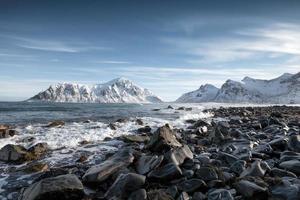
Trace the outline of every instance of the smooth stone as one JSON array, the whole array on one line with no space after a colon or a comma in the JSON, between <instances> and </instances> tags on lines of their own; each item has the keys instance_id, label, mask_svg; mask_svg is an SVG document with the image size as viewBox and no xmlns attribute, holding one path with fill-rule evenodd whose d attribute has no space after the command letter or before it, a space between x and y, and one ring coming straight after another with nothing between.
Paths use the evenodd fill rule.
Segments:
<instances>
[{"instance_id":1,"label":"smooth stone","mask_svg":"<svg viewBox=\"0 0 300 200\"><path fill-rule=\"evenodd\" d=\"M166 193L173 197L175 199L178 193L178 189L177 186L173 186L175 185L168 187L166 191Z\"/></svg>"},{"instance_id":2,"label":"smooth stone","mask_svg":"<svg viewBox=\"0 0 300 200\"><path fill-rule=\"evenodd\" d=\"M251 176L255 176L262 177L264 176L266 172L269 168L267 164L268 163L263 162L259 160L257 160L251 164L251 166L244 170L240 175L240 177Z\"/></svg>"},{"instance_id":3,"label":"smooth stone","mask_svg":"<svg viewBox=\"0 0 300 200\"><path fill-rule=\"evenodd\" d=\"M177 185L178 189L182 191L189 192L187 193L193 192L201 188L203 188L203 189L207 188L206 183L204 181L200 179L196 179L194 178L195 179L190 179L182 182Z\"/></svg>"},{"instance_id":4,"label":"smooth stone","mask_svg":"<svg viewBox=\"0 0 300 200\"><path fill-rule=\"evenodd\" d=\"M69 200L80 199L82 198L84 194L83 190L83 186L79 179L74 175L72 174L69 174L65 175L61 175L56 177L48 178L42 180L31 185L20 194L19 200L51 200L55 199L60 200Z\"/></svg>"},{"instance_id":5,"label":"smooth stone","mask_svg":"<svg viewBox=\"0 0 300 200\"><path fill-rule=\"evenodd\" d=\"M206 199L206 195L201 192L195 192L193 195L192 200L205 200Z\"/></svg>"},{"instance_id":6,"label":"smooth stone","mask_svg":"<svg viewBox=\"0 0 300 200\"><path fill-rule=\"evenodd\" d=\"M155 169L148 174L148 177L151 178L158 179L164 181L172 180L177 178L181 176L182 175L182 171L181 170L178 166L173 163L170 163Z\"/></svg>"},{"instance_id":7,"label":"smooth stone","mask_svg":"<svg viewBox=\"0 0 300 200\"><path fill-rule=\"evenodd\" d=\"M28 148L28 151L36 155L41 155L47 152L49 148L48 144L46 143L38 143L34 145L33 145Z\"/></svg>"},{"instance_id":8,"label":"smooth stone","mask_svg":"<svg viewBox=\"0 0 300 200\"><path fill-rule=\"evenodd\" d=\"M150 126L144 126L146 127L142 127L138 129L137 130L138 133L150 133L152 129L151 128Z\"/></svg>"},{"instance_id":9,"label":"smooth stone","mask_svg":"<svg viewBox=\"0 0 300 200\"><path fill-rule=\"evenodd\" d=\"M143 125L144 124L142 120L143 119L136 119L136 123L139 125Z\"/></svg>"},{"instance_id":10,"label":"smooth stone","mask_svg":"<svg viewBox=\"0 0 300 200\"><path fill-rule=\"evenodd\" d=\"M236 174L239 175L247 168L245 168L246 166L246 161L240 160L239 160L235 162L230 166L230 170Z\"/></svg>"},{"instance_id":11,"label":"smooth stone","mask_svg":"<svg viewBox=\"0 0 300 200\"><path fill-rule=\"evenodd\" d=\"M191 178L194 176L194 172L195 171L191 170L182 169L182 175L187 178Z\"/></svg>"},{"instance_id":12,"label":"smooth stone","mask_svg":"<svg viewBox=\"0 0 300 200\"><path fill-rule=\"evenodd\" d=\"M150 140L147 145L146 148L156 152L160 152L164 150L170 150L171 147L180 147L183 145L179 142L178 142L174 133L168 124L157 129L155 133L151 136Z\"/></svg>"},{"instance_id":13,"label":"smooth stone","mask_svg":"<svg viewBox=\"0 0 300 200\"><path fill-rule=\"evenodd\" d=\"M217 175L216 170L211 167L202 167L196 171L196 177L205 181L217 180L218 178L218 173Z\"/></svg>"},{"instance_id":14,"label":"smooth stone","mask_svg":"<svg viewBox=\"0 0 300 200\"><path fill-rule=\"evenodd\" d=\"M189 200L190 199L189 196L186 192L182 192L177 199L178 200Z\"/></svg>"},{"instance_id":15,"label":"smooth stone","mask_svg":"<svg viewBox=\"0 0 300 200\"><path fill-rule=\"evenodd\" d=\"M0 138L7 138L12 137L18 132L15 130L10 128L10 126L6 125L2 125L1 123L0 128Z\"/></svg>"},{"instance_id":16,"label":"smooth stone","mask_svg":"<svg viewBox=\"0 0 300 200\"><path fill-rule=\"evenodd\" d=\"M290 161L286 161L279 164L280 168L282 168L292 172L298 175L300 175L300 161L298 160L288 160Z\"/></svg>"},{"instance_id":17,"label":"smooth stone","mask_svg":"<svg viewBox=\"0 0 300 200\"><path fill-rule=\"evenodd\" d=\"M50 122L48 125L44 126L50 128L55 127L60 127L65 125L65 122L60 120L55 120L57 121Z\"/></svg>"},{"instance_id":18,"label":"smooth stone","mask_svg":"<svg viewBox=\"0 0 300 200\"><path fill-rule=\"evenodd\" d=\"M132 163L134 159L132 149L128 148L123 148L125 149L122 149L111 157L100 164L98 165L93 166L87 170L83 177L82 178L84 182L90 183L97 182L99 183L104 181L113 174L117 173L119 170L126 167Z\"/></svg>"},{"instance_id":19,"label":"smooth stone","mask_svg":"<svg viewBox=\"0 0 300 200\"><path fill-rule=\"evenodd\" d=\"M235 184L235 187L238 192L243 196L250 199L264 200L268 198L268 195L267 188L262 187L252 182L245 180L241 180Z\"/></svg>"},{"instance_id":20,"label":"smooth stone","mask_svg":"<svg viewBox=\"0 0 300 200\"><path fill-rule=\"evenodd\" d=\"M289 149L291 149L293 151L300 153L300 135L294 135L290 136L288 144Z\"/></svg>"},{"instance_id":21,"label":"smooth stone","mask_svg":"<svg viewBox=\"0 0 300 200\"><path fill-rule=\"evenodd\" d=\"M261 145L260 145L254 148L254 151L261 153L272 153L273 151L273 147L272 149L271 145L267 144L263 144Z\"/></svg>"},{"instance_id":22,"label":"smooth stone","mask_svg":"<svg viewBox=\"0 0 300 200\"><path fill-rule=\"evenodd\" d=\"M183 147L178 147L173 149L169 151L165 154L165 159L169 161L169 162L173 162L174 164L179 165L183 164L186 159L193 159L193 154L189 147L187 145L183 145Z\"/></svg>"},{"instance_id":23,"label":"smooth stone","mask_svg":"<svg viewBox=\"0 0 300 200\"><path fill-rule=\"evenodd\" d=\"M133 173L129 173L127 174L120 174L113 184L108 190L105 194L105 197L108 199L116 198L117 199L122 199L127 198L130 193L139 189L145 184L146 177L142 175Z\"/></svg>"},{"instance_id":24,"label":"smooth stone","mask_svg":"<svg viewBox=\"0 0 300 200\"><path fill-rule=\"evenodd\" d=\"M290 182L286 180L283 180L282 182L274 186L271 190L271 197L275 199L296 200L299 200L300 198L300 184L293 184Z\"/></svg>"},{"instance_id":25,"label":"smooth stone","mask_svg":"<svg viewBox=\"0 0 300 200\"><path fill-rule=\"evenodd\" d=\"M276 177L276 176L279 177L290 177L297 178L297 176L293 173L282 169L276 168L272 168L270 172L271 172L272 175Z\"/></svg>"},{"instance_id":26,"label":"smooth stone","mask_svg":"<svg viewBox=\"0 0 300 200\"><path fill-rule=\"evenodd\" d=\"M128 199L129 200L147 200L147 193L145 189L139 189L131 193Z\"/></svg>"},{"instance_id":27,"label":"smooth stone","mask_svg":"<svg viewBox=\"0 0 300 200\"><path fill-rule=\"evenodd\" d=\"M18 163L22 163L28 161L37 159L39 156L40 155L35 155L34 153L27 151L28 150L24 147L20 145L6 144L8 145L6 145L0 149L0 160L6 162Z\"/></svg>"},{"instance_id":28,"label":"smooth stone","mask_svg":"<svg viewBox=\"0 0 300 200\"><path fill-rule=\"evenodd\" d=\"M216 189L214 190L210 190L208 193L208 200L234 200L233 196L232 195L229 190L223 189Z\"/></svg>"},{"instance_id":29,"label":"smooth stone","mask_svg":"<svg viewBox=\"0 0 300 200\"><path fill-rule=\"evenodd\" d=\"M160 165L164 158L164 156L150 155L142 155L138 160L136 165L136 169L138 173L143 175L146 174Z\"/></svg>"},{"instance_id":30,"label":"smooth stone","mask_svg":"<svg viewBox=\"0 0 300 200\"><path fill-rule=\"evenodd\" d=\"M238 161L238 158L236 156L223 152L219 152L218 155L218 159L220 160L225 164L230 166L232 164L237 161Z\"/></svg>"}]
</instances>

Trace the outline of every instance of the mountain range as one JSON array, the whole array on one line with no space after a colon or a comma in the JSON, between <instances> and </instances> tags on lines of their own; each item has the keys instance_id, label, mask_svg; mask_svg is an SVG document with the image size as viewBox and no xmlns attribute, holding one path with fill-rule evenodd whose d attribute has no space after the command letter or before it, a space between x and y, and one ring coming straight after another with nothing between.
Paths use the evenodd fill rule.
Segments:
<instances>
[{"instance_id":1,"label":"mountain range","mask_svg":"<svg viewBox=\"0 0 300 200\"><path fill-rule=\"evenodd\" d=\"M189 103L212 102L241 103L272 103L277 104L300 103L300 71L299 73L293 74L286 73L276 78L270 80L254 79L249 77L245 77L241 82L231 80L227 80L220 88L218 88L210 84L201 85L200 88L194 91L190 92L184 94L175 101L178 103Z\"/></svg>"},{"instance_id":2,"label":"mountain range","mask_svg":"<svg viewBox=\"0 0 300 200\"><path fill-rule=\"evenodd\" d=\"M103 84L96 84L92 86L84 85L73 83L59 83L55 85L51 85L46 91L41 92L27 100L27 101L31 102L36 101L59 102L96 103L159 103L163 101L160 98L147 89L145 89L136 85L131 81L125 78L117 78Z\"/></svg>"},{"instance_id":3,"label":"mountain range","mask_svg":"<svg viewBox=\"0 0 300 200\"><path fill-rule=\"evenodd\" d=\"M175 101L177 103L190 103L213 102L236 103L268 103L279 104L300 103L300 71L299 73L293 74L286 73L276 78L268 80L256 79L248 77L243 78L240 82L228 79L220 88L218 88L210 84L201 85L199 89L184 94ZM67 102L88 103L159 103L163 102L160 97L159 97L147 89L138 86L131 81L125 78L118 78L102 84L96 84L91 86L72 83L59 83L51 86L46 90L41 92L27 100L28 101Z\"/></svg>"}]
</instances>

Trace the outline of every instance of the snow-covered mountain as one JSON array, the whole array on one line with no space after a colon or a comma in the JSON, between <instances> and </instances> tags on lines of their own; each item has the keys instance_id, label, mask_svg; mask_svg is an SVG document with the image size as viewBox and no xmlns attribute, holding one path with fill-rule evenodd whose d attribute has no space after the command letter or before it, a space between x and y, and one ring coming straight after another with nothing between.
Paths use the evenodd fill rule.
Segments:
<instances>
[{"instance_id":1,"label":"snow-covered mountain","mask_svg":"<svg viewBox=\"0 0 300 200\"><path fill-rule=\"evenodd\" d=\"M219 90L218 88L210 84L204 84L206 85L201 85L200 88L194 91L183 94L183 95L175 101L183 103L187 102L191 103L208 102L213 101L217 94Z\"/></svg>"},{"instance_id":2,"label":"snow-covered mountain","mask_svg":"<svg viewBox=\"0 0 300 200\"><path fill-rule=\"evenodd\" d=\"M209 101L216 102L241 103L280 103L284 104L289 103L300 103L300 72L296 74L292 74L286 73L274 79L268 80L254 79L249 77L245 77L241 82L234 81L232 80L228 80L218 89L213 86L205 90L200 88L205 86L201 86L198 90L184 94L175 101L178 102L205 102Z\"/></svg>"},{"instance_id":3,"label":"snow-covered mountain","mask_svg":"<svg viewBox=\"0 0 300 200\"><path fill-rule=\"evenodd\" d=\"M139 87L129 80L125 78L118 78L103 84L97 84L90 87L86 85L75 84L71 83L59 83L55 85L51 85L48 89L30 98L28 101L38 101L61 102L69 102L92 103L158 103L163 101L151 92L149 90Z\"/></svg>"}]
</instances>

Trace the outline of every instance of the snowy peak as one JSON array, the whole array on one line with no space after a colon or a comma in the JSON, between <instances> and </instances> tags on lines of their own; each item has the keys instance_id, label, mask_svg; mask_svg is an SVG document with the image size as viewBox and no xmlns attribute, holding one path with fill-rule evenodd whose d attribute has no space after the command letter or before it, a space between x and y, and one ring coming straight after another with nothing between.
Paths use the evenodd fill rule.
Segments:
<instances>
[{"instance_id":1,"label":"snowy peak","mask_svg":"<svg viewBox=\"0 0 300 200\"><path fill-rule=\"evenodd\" d=\"M201 85L200 88L194 91L190 92L184 94L176 100L176 102L181 103L186 103L190 102L194 103L203 102L208 102L214 100L215 97L219 90L218 88L210 84L204 84L206 85Z\"/></svg>"},{"instance_id":2,"label":"snowy peak","mask_svg":"<svg viewBox=\"0 0 300 200\"><path fill-rule=\"evenodd\" d=\"M40 101L63 102L78 102L83 103L87 102L94 103L158 103L163 101L160 98L148 90L140 87L136 85L131 81L123 77L115 79L103 84L96 84L90 87L86 85L82 85L74 83L59 83L55 85L51 85L48 89L36 95L27 101Z\"/></svg>"},{"instance_id":3,"label":"snowy peak","mask_svg":"<svg viewBox=\"0 0 300 200\"><path fill-rule=\"evenodd\" d=\"M241 103L278 103L282 104L293 103L300 103L300 72L296 74L292 74L286 73L276 78L268 80L255 79L248 77L243 78L241 82L230 80L230 79L225 82L220 89L204 89L208 87L202 86L197 90L187 93L181 96L176 102L205 102L209 101L216 102ZM210 98L203 98L203 95L208 93L208 91L212 91L216 92L216 96L209 95Z\"/></svg>"}]
</instances>

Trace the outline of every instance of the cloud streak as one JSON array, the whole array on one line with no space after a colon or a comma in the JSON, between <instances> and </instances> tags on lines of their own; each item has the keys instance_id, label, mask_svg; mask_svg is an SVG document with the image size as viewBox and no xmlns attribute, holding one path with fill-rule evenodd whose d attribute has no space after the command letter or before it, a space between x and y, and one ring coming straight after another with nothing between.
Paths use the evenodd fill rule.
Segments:
<instances>
[{"instance_id":1,"label":"cloud streak","mask_svg":"<svg viewBox=\"0 0 300 200\"><path fill-rule=\"evenodd\" d=\"M250 59L267 58L272 58L275 54L276 56L289 55L300 55L300 26L295 24L281 23L277 23L259 28L246 29L237 31L233 31L230 35L224 36L219 36L214 38L174 37L162 38L162 42L175 47L179 53L191 55L195 58L186 61L190 63L205 63L228 62Z\"/></svg>"}]
</instances>

